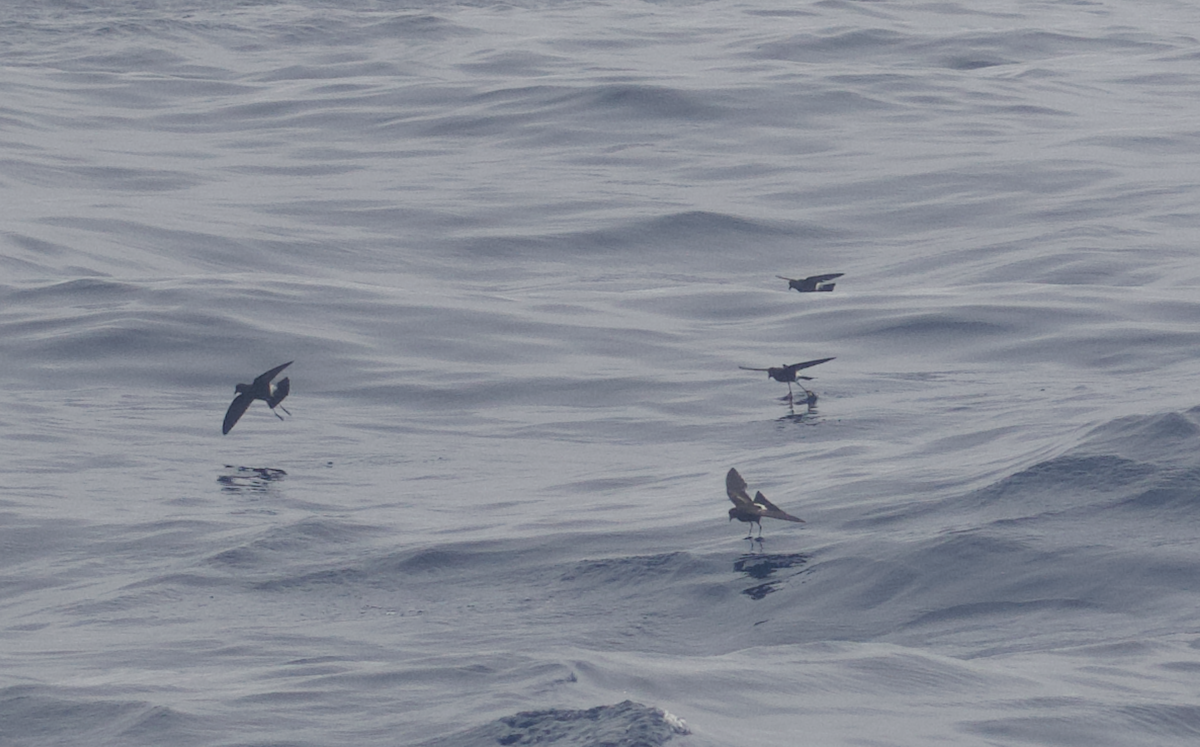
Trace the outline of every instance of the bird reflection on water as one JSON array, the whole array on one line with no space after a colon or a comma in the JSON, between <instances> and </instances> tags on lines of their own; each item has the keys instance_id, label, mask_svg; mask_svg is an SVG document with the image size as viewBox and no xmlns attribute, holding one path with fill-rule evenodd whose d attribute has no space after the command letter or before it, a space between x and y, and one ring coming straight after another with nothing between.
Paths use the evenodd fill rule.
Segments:
<instances>
[{"instance_id":1,"label":"bird reflection on water","mask_svg":"<svg viewBox=\"0 0 1200 747\"><path fill-rule=\"evenodd\" d=\"M777 422L787 422L813 424L817 422L819 413L817 407L818 396L810 391L803 401L798 403L787 397L781 397L780 400L788 404L789 412L777 418ZM798 412L795 404L804 404L804 409Z\"/></svg>"},{"instance_id":2,"label":"bird reflection on water","mask_svg":"<svg viewBox=\"0 0 1200 747\"><path fill-rule=\"evenodd\" d=\"M810 556L801 553L781 554L772 554L756 553L752 551L741 556L733 565L733 570L757 581L766 581L743 590L741 593L755 600L760 600L777 589L786 578L773 578L777 572L793 568L800 569L789 576L799 575Z\"/></svg>"},{"instance_id":3,"label":"bird reflection on water","mask_svg":"<svg viewBox=\"0 0 1200 747\"><path fill-rule=\"evenodd\" d=\"M287 472L282 469L265 467L250 467L230 465L224 465L228 473L218 476L217 481L224 492L237 493L249 492L254 493L260 493L268 491L273 483L282 479L287 476Z\"/></svg>"}]
</instances>

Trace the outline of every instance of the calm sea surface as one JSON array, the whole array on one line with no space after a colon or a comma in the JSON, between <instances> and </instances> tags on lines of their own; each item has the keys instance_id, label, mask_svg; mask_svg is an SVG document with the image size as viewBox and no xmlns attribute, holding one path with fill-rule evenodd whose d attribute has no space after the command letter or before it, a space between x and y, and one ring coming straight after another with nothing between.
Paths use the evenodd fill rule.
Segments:
<instances>
[{"instance_id":1,"label":"calm sea surface","mask_svg":"<svg viewBox=\"0 0 1200 747\"><path fill-rule=\"evenodd\" d=\"M481 746L495 743L763 746L1195 745L1200 737L1200 408L1200 5L1169 0L708 2L12 1L0 8L0 743L11 746ZM761 544L728 520L723 478L730 467L804 525L765 520ZM228 436L219 430L236 385L291 359L287 417L257 401ZM813 407L761 372L739 370L834 357L810 370ZM833 293L797 294L778 278L842 272Z\"/></svg>"}]
</instances>

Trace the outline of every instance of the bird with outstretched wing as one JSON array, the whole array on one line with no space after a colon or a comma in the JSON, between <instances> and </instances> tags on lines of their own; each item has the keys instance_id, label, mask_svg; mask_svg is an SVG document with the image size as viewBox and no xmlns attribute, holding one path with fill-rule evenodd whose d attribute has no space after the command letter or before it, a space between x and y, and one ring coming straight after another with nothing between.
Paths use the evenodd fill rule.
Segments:
<instances>
[{"instance_id":1,"label":"bird with outstretched wing","mask_svg":"<svg viewBox=\"0 0 1200 747\"><path fill-rule=\"evenodd\" d=\"M806 361L778 367L759 368L739 366L740 369L754 371L767 372L768 378L788 384L790 401L792 393L791 383L797 383L810 397L812 393L799 383L800 379L812 381L812 377L798 375L797 371L833 360L834 356L828 358Z\"/></svg>"},{"instance_id":2,"label":"bird with outstretched wing","mask_svg":"<svg viewBox=\"0 0 1200 747\"><path fill-rule=\"evenodd\" d=\"M295 361L290 361L266 372L255 378L252 384L238 383L235 388L237 395L228 408L223 424L223 434L228 434L250 406L255 399L261 399L267 402L273 413L282 420L282 416L274 412L276 407L280 407L287 414L292 414L280 404L290 391L290 380L284 377L275 387L271 383L273 378Z\"/></svg>"},{"instance_id":3,"label":"bird with outstretched wing","mask_svg":"<svg viewBox=\"0 0 1200 747\"><path fill-rule=\"evenodd\" d=\"M789 288L801 292L829 292L833 291L836 284L828 281L841 277L845 273L831 273L829 274L817 275L799 279L794 279L776 275L777 278L789 281Z\"/></svg>"},{"instance_id":4,"label":"bird with outstretched wing","mask_svg":"<svg viewBox=\"0 0 1200 747\"><path fill-rule=\"evenodd\" d=\"M729 511L729 521L736 519L741 522L756 523L759 527L759 539L762 533L761 518L765 517L800 523L805 523L803 520L789 514L771 503L759 490L752 500L746 491L747 484L735 468L730 468L726 478L727 495L734 505Z\"/></svg>"}]
</instances>

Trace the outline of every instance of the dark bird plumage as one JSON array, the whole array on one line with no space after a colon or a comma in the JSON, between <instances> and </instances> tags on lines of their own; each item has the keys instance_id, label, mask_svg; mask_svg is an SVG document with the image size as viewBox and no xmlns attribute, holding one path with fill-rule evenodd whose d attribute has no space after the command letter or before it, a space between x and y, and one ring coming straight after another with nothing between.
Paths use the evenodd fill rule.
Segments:
<instances>
[{"instance_id":1,"label":"dark bird plumage","mask_svg":"<svg viewBox=\"0 0 1200 747\"><path fill-rule=\"evenodd\" d=\"M282 401L290 392L290 381L286 377L273 387L270 381L294 361L289 361L258 376L250 385L239 383L235 388L237 395L229 407L225 416L222 433L227 435L255 399L262 399L268 404L274 414L282 419L274 410L278 406L290 415L289 411L281 406Z\"/></svg>"},{"instance_id":2,"label":"dark bird plumage","mask_svg":"<svg viewBox=\"0 0 1200 747\"><path fill-rule=\"evenodd\" d=\"M828 282L844 275L844 273L832 273L827 274L812 276L801 279L793 279L782 276L775 276L781 279L788 280L790 289L794 289L799 292L811 292L824 291L829 292L834 290L835 283Z\"/></svg>"},{"instance_id":3,"label":"dark bird plumage","mask_svg":"<svg viewBox=\"0 0 1200 747\"><path fill-rule=\"evenodd\" d=\"M799 384L799 379L812 380L812 377L798 375L797 371L835 359L833 357L808 361L778 367L758 368L739 366L741 370L760 371L765 371L769 378L789 385L789 400L792 393L790 384L796 382L807 394L812 395L806 388Z\"/></svg>"},{"instance_id":4,"label":"dark bird plumage","mask_svg":"<svg viewBox=\"0 0 1200 747\"><path fill-rule=\"evenodd\" d=\"M729 520L737 519L742 522L759 524L759 538L762 532L761 518L766 517L801 523L806 522L785 512L773 504L760 492L756 492L755 498L751 499L746 491L747 485L735 468L731 468L727 474L726 480L727 494L735 506L729 510Z\"/></svg>"}]
</instances>

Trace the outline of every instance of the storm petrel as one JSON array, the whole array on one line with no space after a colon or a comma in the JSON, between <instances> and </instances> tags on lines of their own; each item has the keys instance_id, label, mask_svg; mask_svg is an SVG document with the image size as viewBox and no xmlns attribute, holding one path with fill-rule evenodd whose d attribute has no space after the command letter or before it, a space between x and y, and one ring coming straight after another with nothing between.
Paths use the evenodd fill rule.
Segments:
<instances>
[{"instance_id":1,"label":"storm petrel","mask_svg":"<svg viewBox=\"0 0 1200 747\"><path fill-rule=\"evenodd\" d=\"M229 407L225 416L223 426L223 434L228 434L255 399L263 399L278 418L283 419L274 409L278 406L290 415L289 411L281 405L282 400L287 396L290 390L290 381L286 377L272 387L271 380L294 361L290 361L266 372L254 379L252 384L237 384L235 388L237 395Z\"/></svg>"},{"instance_id":2,"label":"storm petrel","mask_svg":"<svg viewBox=\"0 0 1200 747\"><path fill-rule=\"evenodd\" d=\"M761 518L766 517L801 523L806 522L785 512L770 502L761 492L757 492L753 500L746 491L747 485L736 469L731 468L726 477L727 494L734 505L729 511L730 522L734 519L748 523L757 523L759 527L759 539L762 535ZM752 537L752 527L748 529Z\"/></svg>"},{"instance_id":3,"label":"storm petrel","mask_svg":"<svg viewBox=\"0 0 1200 747\"><path fill-rule=\"evenodd\" d=\"M807 361L778 367L758 368L739 366L741 370L760 371L766 371L769 378L789 385L789 402L792 396L791 383L795 382L811 397L812 393L799 383L798 379L812 380L812 377L797 375L799 370L820 364L834 359L834 356L829 358Z\"/></svg>"},{"instance_id":4,"label":"storm petrel","mask_svg":"<svg viewBox=\"0 0 1200 747\"><path fill-rule=\"evenodd\" d=\"M799 292L810 292L823 291L830 292L834 290L835 283L828 282L844 275L844 273L833 273L828 274L812 276L801 279L793 279L777 275L776 277L781 279L788 280L790 289L794 289Z\"/></svg>"}]
</instances>

